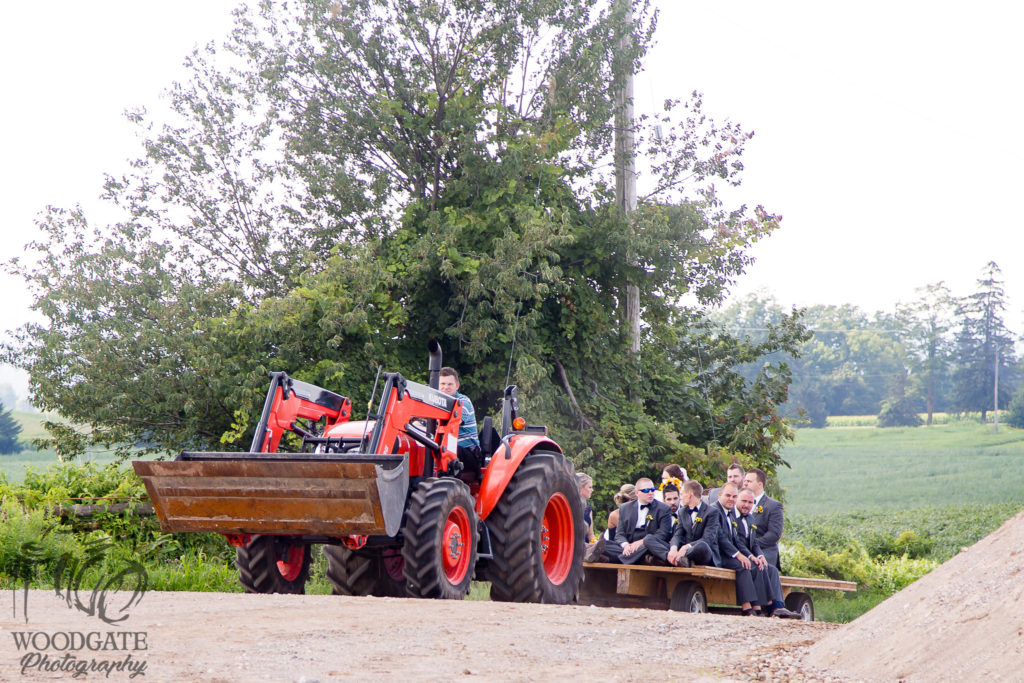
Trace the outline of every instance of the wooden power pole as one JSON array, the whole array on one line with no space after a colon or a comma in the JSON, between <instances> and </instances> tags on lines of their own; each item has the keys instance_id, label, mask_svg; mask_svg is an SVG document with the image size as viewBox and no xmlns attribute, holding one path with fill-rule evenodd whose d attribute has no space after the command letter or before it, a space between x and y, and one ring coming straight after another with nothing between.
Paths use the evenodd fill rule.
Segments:
<instances>
[{"instance_id":1,"label":"wooden power pole","mask_svg":"<svg viewBox=\"0 0 1024 683\"><path fill-rule=\"evenodd\" d=\"M622 76L621 85L615 94L615 116L614 120L615 148L616 203L625 216L627 224L631 222L631 215L636 209L635 133L633 115L633 68L631 59L622 59L623 55L632 52L633 26L631 0L617 0L622 7L625 29L618 46L620 57L617 62L625 72ZM630 348L634 355L640 355L640 310L638 285L631 281L626 285L625 300L625 315L631 342Z\"/></svg>"}]
</instances>

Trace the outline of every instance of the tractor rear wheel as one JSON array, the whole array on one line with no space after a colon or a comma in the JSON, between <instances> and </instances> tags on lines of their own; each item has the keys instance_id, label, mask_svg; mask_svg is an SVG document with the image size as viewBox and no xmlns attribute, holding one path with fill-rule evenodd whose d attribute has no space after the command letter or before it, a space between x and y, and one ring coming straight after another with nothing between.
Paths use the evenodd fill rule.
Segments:
<instances>
[{"instance_id":1,"label":"tractor rear wheel","mask_svg":"<svg viewBox=\"0 0 1024 683\"><path fill-rule=\"evenodd\" d=\"M491 600L567 604L576 599L583 572L582 564L585 547L582 504L571 464L559 452L535 451L527 455L510 481L487 521L491 536L493 556L487 573L491 581Z\"/></svg>"},{"instance_id":2,"label":"tractor rear wheel","mask_svg":"<svg viewBox=\"0 0 1024 683\"><path fill-rule=\"evenodd\" d=\"M477 560L478 528L473 499L466 484L457 479L443 478L423 480L412 494L403 533L404 543L402 552L407 596L416 597L451 599L463 599L469 591Z\"/></svg>"},{"instance_id":3,"label":"tractor rear wheel","mask_svg":"<svg viewBox=\"0 0 1024 683\"><path fill-rule=\"evenodd\" d=\"M345 546L333 545L325 545L322 550L327 559L326 577L332 585L332 594L350 596L405 597L405 586L400 565L397 570L397 578L390 570L393 566L402 564L403 560L400 554L392 554L385 550L383 554L378 552L371 555L359 554Z\"/></svg>"},{"instance_id":4,"label":"tractor rear wheel","mask_svg":"<svg viewBox=\"0 0 1024 683\"><path fill-rule=\"evenodd\" d=\"M239 571L240 581L246 593L282 593L299 594L304 593L311 562L311 551L308 544L292 543L285 537L269 535L255 535L247 546L236 548L236 566Z\"/></svg>"}]
</instances>

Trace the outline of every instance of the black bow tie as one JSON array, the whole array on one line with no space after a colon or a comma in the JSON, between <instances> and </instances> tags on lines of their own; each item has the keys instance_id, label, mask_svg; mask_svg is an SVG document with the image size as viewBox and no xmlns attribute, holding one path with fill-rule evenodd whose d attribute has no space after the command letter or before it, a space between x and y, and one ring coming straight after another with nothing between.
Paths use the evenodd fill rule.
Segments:
<instances>
[{"instance_id":1,"label":"black bow tie","mask_svg":"<svg viewBox=\"0 0 1024 683\"><path fill-rule=\"evenodd\" d=\"M699 512L699 508L697 507L693 507L695 508L687 508L689 513L691 514L695 514Z\"/></svg>"},{"instance_id":2,"label":"black bow tie","mask_svg":"<svg viewBox=\"0 0 1024 683\"><path fill-rule=\"evenodd\" d=\"M650 504L642 504L638 507L642 510L644 509L648 509L651 507Z\"/></svg>"}]
</instances>

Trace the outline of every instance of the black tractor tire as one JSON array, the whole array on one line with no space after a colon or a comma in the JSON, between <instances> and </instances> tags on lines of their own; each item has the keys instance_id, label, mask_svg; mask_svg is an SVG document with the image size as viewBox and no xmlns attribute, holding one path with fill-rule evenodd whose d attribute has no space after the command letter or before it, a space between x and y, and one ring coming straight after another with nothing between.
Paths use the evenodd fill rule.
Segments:
<instances>
[{"instance_id":1,"label":"black tractor tire","mask_svg":"<svg viewBox=\"0 0 1024 683\"><path fill-rule=\"evenodd\" d=\"M325 545L322 550L327 559L326 576L332 586L332 594L350 596L405 597L405 580L397 580L390 575L385 565L385 559L379 551L369 554L358 553L344 546L334 545Z\"/></svg>"},{"instance_id":2,"label":"black tractor tire","mask_svg":"<svg viewBox=\"0 0 1024 683\"><path fill-rule=\"evenodd\" d=\"M490 599L499 601L568 604L577 598L583 574L582 562L585 549L582 501L577 487L572 464L560 453L535 450L525 457L487 520L491 538L493 558L489 564L488 577L491 582Z\"/></svg>"},{"instance_id":3,"label":"black tractor tire","mask_svg":"<svg viewBox=\"0 0 1024 683\"><path fill-rule=\"evenodd\" d=\"M407 595L411 597L450 599L463 599L469 591L475 570L479 532L474 500L466 484L455 478L430 478L421 482L411 496L403 531L404 543L403 548L405 587Z\"/></svg>"},{"instance_id":4,"label":"black tractor tire","mask_svg":"<svg viewBox=\"0 0 1024 683\"><path fill-rule=\"evenodd\" d=\"M239 571L240 581L246 593L272 593L303 594L309 575L311 560L311 550L308 544L290 544L287 538L270 535L255 535L247 546L236 548L236 566Z\"/></svg>"}]
</instances>

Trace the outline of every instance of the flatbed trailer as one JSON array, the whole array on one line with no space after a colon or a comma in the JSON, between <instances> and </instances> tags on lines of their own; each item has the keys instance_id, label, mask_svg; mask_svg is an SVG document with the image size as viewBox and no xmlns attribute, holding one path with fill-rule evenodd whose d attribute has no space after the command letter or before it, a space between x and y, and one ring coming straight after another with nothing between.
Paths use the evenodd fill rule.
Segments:
<instances>
[{"instance_id":1,"label":"flatbed trailer","mask_svg":"<svg viewBox=\"0 0 1024 683\"><path fill-rule=\"evenodd\" d=\"M710 611L736 611L735 572L730 569L699 565L690 568L602 563L584 563L584 578L578 600L579 604L614 607L636 607L704 613ZM857 587L855 582L816 578L780 576L786 608L799 613L805 621L814 621L813 599L805 590L814 589L853 592Z\"/></svg>"}]
</instances>

